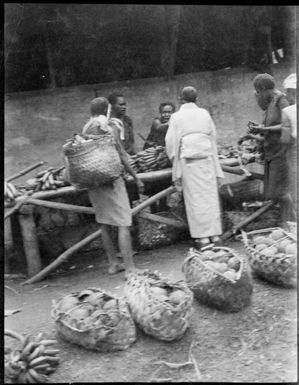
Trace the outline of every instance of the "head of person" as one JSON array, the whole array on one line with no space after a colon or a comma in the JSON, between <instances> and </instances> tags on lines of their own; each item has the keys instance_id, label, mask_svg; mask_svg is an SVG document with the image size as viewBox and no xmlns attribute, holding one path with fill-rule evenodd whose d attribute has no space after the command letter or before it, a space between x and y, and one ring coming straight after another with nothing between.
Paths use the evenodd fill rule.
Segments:
<instances>
[{"instance_id":1,"label":"head of person","mask_svg":"<svg viewBox=\"0 0 299 385\"><path fill-rule=\"evenodd\" d=\"M108 100L104 97L98 97L94 99L93 99L90 104L90 112L92 116L105 115L107 114L108 106Z\"/></svg>"},{"instance_id":2,"label":"head of person","mask_svg":"<svg viewBox=\"0 0 299 385\"><path fill-rule=\"evenodd\" d=\"M274 78L270 74L264 73L265 74L260 74L255 77L253 81L253 85L255 89L255 94L257 102L259 106L262 110L266 110L273 96L273 93L275 89L275 82Z\"/></svg>"},{"instance_id":3,"label":"head of person","mask_svg":"<svg viewBox=\"0 0 299 385\"><path fill-rule=\"evenodd\" d=\"M180 100L182 104L189 103L195 103L197 99L198 95L197 91L194 87L190 86L188 86L183 88L180 94Z\"/></svg>"},{"instance_id":4,"label":"head of person","mask_svg":"<svg viewBox=\"0 0 299 385\"><path fill-rule=\"evenodd\" d=\"M286 96L291 106L292 105L296 103L296 94L297 82L296 73L294 73L290 75L284 80L283 85L284 88L286 93Z\"/></svg>"},{"instance_id":5,"label":"head of person","mask_svg":"<svg viewBox=\"0 0 299 385\"><path fill-rule=\"evenodd\" d=\"M161 118L161 122L164 123L168 122L171 116L175 111L175 106L173 103L169 102L164 102L160 104L159 109L160 114Z\"/></svg>"},{"instance_id":6,"label":"head of person","mask_svg":"<svg viewBox=\"0 0 299 385\"><path fill-rule=\"evenodd\" d=\"M123 95L120 93L119 93L116 92L109 95L108 100L111 105L111 110L115 115L117 117L121 117L125 115L126 111L126 102Z\"/></svg>"}]
</instances>

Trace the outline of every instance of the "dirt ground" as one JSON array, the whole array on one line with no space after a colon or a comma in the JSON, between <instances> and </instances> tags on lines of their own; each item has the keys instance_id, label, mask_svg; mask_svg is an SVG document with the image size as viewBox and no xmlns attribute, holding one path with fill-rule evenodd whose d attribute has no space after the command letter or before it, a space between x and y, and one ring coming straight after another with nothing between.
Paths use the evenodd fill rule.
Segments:
<instances>
[{"instance_id":1,"label":"dirt ground","mask_svg":"<svg viewBox=\"0 0 299 385\"><path fill-rule=\"evenodd\" d=\"M155 339L138 330L137 341L125 351L110 353L101 353L86 350L58 339L58 347L61 351L61 362L56 371L51 377L50 382L56 383L117 382L265 382L297 382L297 290L280 288L254 278L254 288L251 305L238 313L224 313L194 301L194 312L190 327L180 341L164 342ZM19 293L17 295L5 288L5 309L21 308L21 312L5 318L5 327L23 334L37 334L42 331L47 337L53 338L56 334L50 312L52 299L57 299L72 292L91 287L98 287L120 296L125 282L123 273L113 276L107 276L107 261L104 255L87 253L76 255L48 278L34 285L21 286L23 279L6 281L5 284ZM139 252L135 257L136 267L157 270L173 279L183 279L181 267L191 243L185 242L154 250ZM169 368L159 361L179 363L188 361L188 352L193 341L192 351L198 365L200 374L195 372L193 365L179 368ZM225 245L236 249L246 258L241 242L233 241ZM8 338L5 342L7 346L11 346L12 340Z\"/></svg>"}]
</instances>

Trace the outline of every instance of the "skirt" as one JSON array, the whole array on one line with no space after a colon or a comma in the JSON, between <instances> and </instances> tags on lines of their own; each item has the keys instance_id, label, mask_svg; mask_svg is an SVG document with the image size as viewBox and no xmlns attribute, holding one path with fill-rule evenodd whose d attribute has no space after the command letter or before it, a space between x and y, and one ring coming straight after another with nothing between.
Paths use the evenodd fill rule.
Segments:
<instances>
[{"instance_id":1,"label":"skirt","mask_svg":"<svg viewBox=\"0 0 299 385\"><path fill-rule=\"evenodd\" d=\"M89 198L92 205L95 210L95 218L97 222L101 224L105 224L115 226L132 226L132 217L130 204L125 184L123 179L124 178L120 177L112 183L108 185L104 185L100 187L93 189L89 189L88 192Z\"/></svg>"}]
</instances>

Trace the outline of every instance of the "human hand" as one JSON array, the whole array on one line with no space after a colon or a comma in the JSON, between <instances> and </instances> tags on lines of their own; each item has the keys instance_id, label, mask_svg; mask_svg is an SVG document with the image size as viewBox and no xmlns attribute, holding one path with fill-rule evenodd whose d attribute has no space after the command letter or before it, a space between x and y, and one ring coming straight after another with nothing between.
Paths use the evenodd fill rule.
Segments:
<instances>
[{"instance_id":1,"label":"human hand","mask_svg":"<svg viewBox=\"0 0 299 385\"><path fill-rule=\"evenodd\" d=\"M219 189L224 183L224 178L219 177L215 178L217 179L217 185Z\"/></svg>"},{"instance_id":2,"label":"human hand","mask_svg":"<svg viewBox=\"0 0 299 385\"><path fill-rule=\"evenodd\" d=\"M144 184L140 178L136 178L135 180L139 194L140 193L141 195L144 191Z\"/></svg>"},{"instance_id":3,"label":"human hand","mask_svg":"<svg viewBox=\"0 0 299 385\"><path fill-rule=\"evenodd\" d=\"M175 182L174 180L174 185L177 191L177 192L181 193L179 192L182 192L182 181L180 177L179 180L178 178Z\"/></svg>"},{"instance_id":4,"label":"human hand","mask_svg":"<svg viewBox=\"0 0 299 385\"><path fill-rule=\"evenodd\" d=\"M249 122L248 125L248 131L246 131L250 134L257 134L263 132L264 132L265 128L264 125L253 123L255 122Z\"/></svg>"}]
</instances>

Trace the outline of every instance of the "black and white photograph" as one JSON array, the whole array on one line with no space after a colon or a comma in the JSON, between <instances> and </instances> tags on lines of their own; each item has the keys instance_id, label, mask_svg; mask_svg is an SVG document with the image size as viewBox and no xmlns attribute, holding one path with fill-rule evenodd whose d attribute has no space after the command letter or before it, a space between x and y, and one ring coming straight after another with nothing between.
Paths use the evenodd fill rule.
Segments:
<instances>
[{"instance_id":1,"label":"black and white photograph","mask_svg":"<svg viewBox=\"0 0 299 385\"><path fill-rule=\"evenodd\" d=\"M281 383L294 384L298 382L297 305L297 68L299 6L292 5L105 4L95 3L7 3L3 7L3 45L2 64L4 80L3 108L4 172L3 288L4 324L4 384L63 383Z\"/></svg>"}]
</instances>

